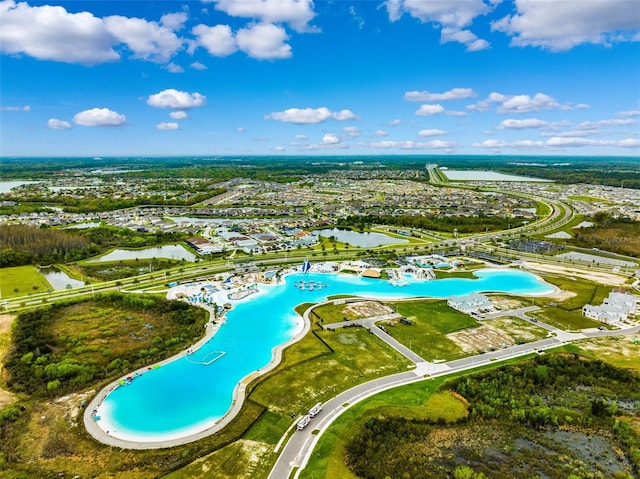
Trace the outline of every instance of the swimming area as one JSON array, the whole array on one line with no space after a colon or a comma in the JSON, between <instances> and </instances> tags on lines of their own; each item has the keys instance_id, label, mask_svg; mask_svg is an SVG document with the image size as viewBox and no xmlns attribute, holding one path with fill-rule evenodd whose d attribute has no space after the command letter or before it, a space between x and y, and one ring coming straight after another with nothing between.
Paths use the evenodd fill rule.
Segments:
<instances>
[{"instance_id":1,"label":"swimming area","mask_svg":"<svg viewBox=\"0 0 640 479\"><path fill-rule=\"evenodd\" d=\"M311 273L303 275L299 273L287 275L281 285L257 285L258 293L246 297L239 301L231 301L233 309L226 314L226 321L212 338L199 349L156 368L152 367L140 375L131 376L107 395L96 409L94 417L98 426L112 437L134 442L154 442L184 438L211 428L229 411L234 400L234 392L243 378L267 366L272 360L275 348L295 338L303 329L303 320L294 311L295 306L304 302L321 302L331 295L348 294L371 298L392 299L423 297L445 298L479 292L499 292L528 295L543 295L552 293L554 288L530 273L518 270L487 270L476 271L477 279L456 278L427 281L409 279L407 286L397 287L386 281L347 275ZM309 290L292 286L302 280L329 285L321 289Z\"/></svg>"}]
</instances>

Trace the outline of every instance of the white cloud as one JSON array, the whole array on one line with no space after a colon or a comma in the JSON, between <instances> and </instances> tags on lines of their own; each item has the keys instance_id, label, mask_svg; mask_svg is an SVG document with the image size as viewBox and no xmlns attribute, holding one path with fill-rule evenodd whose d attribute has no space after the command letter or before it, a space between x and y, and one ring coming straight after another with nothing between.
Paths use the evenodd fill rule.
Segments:
<instances>
[{"instance_id":1,"label":"white cloud","mask_svg":"<svg viewBox=\"0 0 640 479\"><path fill-rule=\"evenodd\" d=\"M136 58L157 62L165 62L175 54L183 45L183 40L177 37L172 29L152 21L151 22L141 18L132 18L121 16L110 16L103 19L106 29L116 38L121 42L126 44L133 51L135 59Z\"/></svg>"},{"instance_id":2,"label":"white cloud","mask_svg":"<svg viewBox=\"0 0 640 479\"><path fill-rule=\"evenodd\" d=\"M476 51L488 48L490 44L485 40L479 39L474 33L463 28L472 24L475 18L490 12L494 7L494 2L486 3L482 0L449 1L441 0L430 1L420 0L389 0L384 3L391 21L397 21L406 13L424 23L433 23L441 27L441 43L455 41L466 45L468 51Z\"/></svg>"},{"instance_id":3,"label":"white cloud","mask_svg":"<svg viewBox=\"0 0 640 479\"><path fill-rule=\"evenodd\" d=\"M549 122L534 118L533 118L519 120L517 119L508 119L503 121L499 124L497 128L504 129L517 129L540 128L547 128L551 125Z\"/></svg>"},{"instance_id":4,"label":"white cloud","mask_svg":"<svg viewBox=\"0 0 640 479\"><path fill-rule=\"evenodd\" d=\"M78 125L94 127L95 126L106 126L111 127L120 126L126 123L126 116L105 108L93 108L93 109L82 111L73 116L73 121Z\"/></svg>"},{"instance_id":5,"label":"white cloud","mask_svg":"<svg viewBox=\"0 0 640 479\"><path fill-rule=\"evenodd\" d=\"M451 142L439 140L434 140L426 142L403 141L387 140L375 142L366 145L372 148L379 149L388 149L392 148L406 150L440 149L449 150L458 146L455 142Z\"/></svg>"},{"instance_id":6,"label":"white cloud","mask_svg":"<svg viewBox=\"0 0 640 479\"><path fill-rule=\"evenodd\" d=\"M542 133L542 136L549 137L578 137L593 136L602 134L602 131L597 129L591 129L589 130L585 129L580 130L572 130L561 132L556 131L546 132Z\"/></svg>"},{"instance_id":7,"label":"white cloud","mask_svg":"<svg viewBox=\"0 0 640 479\"><path fill-rule=\"evenodd\" d=\"M291 46L284 42L289 38L285 31L282 27L271 24L255 24L239 30L236 35L237 47L252 57L258 59L266 59L268 60L290 58L292 55Z\"/></svg>"},{"instance_id":8,"label":"white cloud","mask_svg":"<svg viewBox=\"0 0 640 479\"><path fill-rule=\"evenodd\" d=\"M64 130L71 129L72 125L68 122L63 120L61 120L54 118L52 118L47 121L47 126L52 129L57 130Z\"/></svg>"},{"instance_id":9,"label":"white cloud","mask_svg":"<svg viewBox=\"0 0 640 479\"><path fill-rule=\"evenodd\" d=\"M315 17L312 0L212 0L216 2L216 9L223 11L231 16L244 18L259 19L265 23L288 23L295 31L309 31L314 29L307 24Z\"/></svg>"},{"instance_id":10,"label":"white cloud","mask_svg":"<svg viewBox=\"0 0 640 479\"><path fill-rule=\"evenodd\" d=\"M640 116L640 110L631 110L627 111L623 111L615 113L614 116L625 117L633 117Z\"/></svg>"},{"instance_id":11,"label":"white cloud","mask_svg":"<svg viewBox=\"0 0 640 479\"><path fill-rule=\"evenodd\" d=\"M401 124L401 120L399 119L394 119L389 123L391 127L392 126L397 126Z\"/></svg>"},{"instance_id":12,"label":"white cloud","mask_svg":"<svg viewBox=\"0 0 640 479\"><path fill-rule=\"evenodd\" d=\"M184 71L183 67L182 67L179 65L175 64L172 62L170 62L170 63L166 65L166 68L169 72L174 73L183 73Z\"/></svg>"},{"instance_id":13,"label":"white cloud","mask_svg":"<svg viewBox=\"0 0 640 479\"><path fill-rule=\"evenodd\" d=\"M406 101L418 102L425 101L437 101L456 100L469 98L477 96L475 92L470 88L454 88L443 93L432 93L426 90L420 91L411 91L405 92L404 97Z\"/></svg>"},{"instance_id":14,"label":"white cloud","mask_svg":"<svg viewBox=\"0 0 640 479\"><path fill-rule=\"evenodd\" d=\"M360 136L361 132L361 131L358 127L352 126L348 126L341 129L349 136L352 137L356 137Z\"/></svg>"},{"instance_id":15,"label":"white cloud","mask_svg":"<svg viewBox=\"0 0 640 479\"><path fill-rule=\"evenodd\" d=\"M275 152L281 152L285 151L285 148L282 146L275 146L271 149Z\"/></svg>"},{"instance_id":16,"label":"white cloud","mask_svg":"<svg viewBox=\"0 0 640 479\"><path fill-rule=\"evenodd\" d=\"M6 106L0 107L0 111L19 111L28 112L32 109L30 105L24 105L22 106Z\"/></svg>"},{"instance_id":17,"label":"white cloud","mask_svg":"<svg viewBox=\"0 0 640 479\"><path fill-rule=\"evenodd\" d=\"M358 28L361 29L365 26L365 21L363 17L359 15L356 11L355 6L354 7L353 5L349 7L349 12L352 17L357 24L358 24Z\"/></svg>"},{"instance_id":18,"label":"white cloud","mask_svg":"<svg viewBox=\"0 0 640 479\"><path fill-rule=\"evenodd\" d=\"M385 137L389 135L387 131L383 130L376 130L374 133L375 136L378 137Z\"/></svg>"},{"instance_id":19,"label":"white cloud","mask_svg":"<svg viewBox=\"0 0 640 479\"><path fill-rule=\"evenodd\" d=\"M498 104L498 113L526 113L539 110L554 109L568 110L576 108L568 104L561 104L551 96L541 93L537 93L532 97L528 95L505 95L500 93L492 92L486 99L467 106L467 109L480 112L489 111L493 104Z\"/></svg>"},{"instance_id":20,"label":"white cloud","mask_svg":"<svg viewBox=\"0 0 640 479\"><path fill-rule=\"evenodd\" d=\"M444 27L441 32L441 43L456 42L461 43L467 46L467 51L481 51L490 48L490 44L486 40L480 39L474 34L470 30Z\"/></svg>"},{"instance_id":21,"label":"white cloud","mask_svg":"<svg viewBox=\"0 0 640 479\"><path fill-rule=\"evenodd\" d=\"M302 109L296 108L290 108L281 112L273 112L265 117L265 119L271 119L298 124L315 124L320 123L332 118L338 121L344 121L358 118L354 113L349 110L342 110L337 112L333 112L324 106L319 108L306 108Z\"/></svg>"},{"instance_id":22,"label":"white cloud","mask_svg":"<svg viewBox=\"0 0 640 479\"><path fill-rule=\"evenodd\" d=\"M201 24L195 26L191 29L192 34L196 36L196 40L190 46L191 53L195 47L200 46L204 47L211 55L219 57L227 56L233 53L237 50L236 42L230 27L226 25L217 25L212 27Z\"/></svg>"},{"instance_id":23,"label":"white cloud","mask_svg":"<svg viewBox=\"0 0 640 479\"><path fill-rule=\"evenodd\" d=\"M172 119L177 120L182 120L188 118L188 114L184 111L179 110L177 111L173 111L169 113L169 115Z\"/></svg>"},{"instance_id":24,"label":"white cloud","mask_svg":"<svg viewBox=\"0 0 640 479\"><path fill-rule=\"evenodd\" d=\"M167 89L156 94L150 95L147 100L148 105L159 108L186 109L203 106L206 101L206 97L197 92L191 93L180 91L173 89Z\"/></svg>"},{"instance_id":25,"label":"white cloud","mask_svg":"<svg viewBox=\"0 0 640 479\"><path fill-rule=\"evenodd\" d=\"M502 103L498 110L501 113L511 112L518 113L523 113L547 109L555 109L560 108L560 104L553 98L545 94L537 93L533 98L528 95L519 95L509 98Z\"/></svg>"},{"instance_id":26,"label":"white cloud","mask_svg":"<svg viewBox=\"0 0 640 479\"><path fill-rule=\"evenodd\" d=\"M310 108L301 109L297 108L290 108L281 112L274 112L266 116L266 119L270 118L276 120L298 124L315 124L323 122L332 117L331 110L325 107L321 107L316 109Z\"/></svg>"},{"instance_id":27,"label":"white cloud","mask_svg":"<svg viewBox=\"0 0 640 479\"><path fill-rule=\"evenodd\" d=\"M472 146L476 148L482 148L487 149L498 150L504 148L518 148L522 149L531 148L540 148L544 146L544 142L540 141L532 140L522 140L511 142L507 142L502 140L492 139L487 139L480 143L473 143Z\"/></svg>"},{"instance_id":28,"label":"white cloud","mask_svg":"<svg viewBox=\"0 0 640 479\"><path fill-rule=\"evenodd\" d=\"M89 65L120 60L120 55L112 48L117 42L102 20L87 12L68 13L64 7L48 5L33 7L23 2L17 3L12 0L0 2L0 16L2 20L2 27L0 31L0 50L8 54L26 54L37 59L86 64Z\"/></svg>"},{"instance_id":29,"label":"white cloud","mask_svg":"<svg viewBox=\"0 0 640 479\"><path fill-rule=\"evenodd\" d=\"M206 70L207 68L207 66L197 61L190 64L190 67L196 70Z\"/></svg>"},{"instance_id":30,"label":"white cloud","mask_svg":"<svg viewBox=\"0 0 640 479\"><path fill-rule=\"evenodd\" d=\"M468 116L468 113L461 111L447 110L449 111L444 111L445 115L455 117L463 117Z\"/></svg>"},{"instance_id":31,"label":"white cloud","mask_svg":"<svg viewBox=\"0 0 640 479\"><path fill-rule=\"evenodd\" d=\"M308 137L306 135L302 134L296 134L294 138L301 141L308 140Z\"/></svg>"},{"instance_id":32,"label":"white cloud","mask_svg":"<svg viewBox=\"0 0 640 479\"><path fill-rule=\"evenodd\" d=\"M17 3L13 0L0 2L0 15L2 19L2 29L0 29L0 48L4 53L13 54L23 53L38 59L90 65L120 60L120 55L115 48L123 44L127 46L135 58L163 63L169 60L183 46L183 40L175 35L174 30L181 28L187 16L183 12L164 15L159 23L141 18L132 18L121 16L96 17L90 12L69 13L64 7L46 5L33 7L24 2Z\"/></svg>"},{"instance_id":33,"label":"white cloud","mask_svg":"<svg viewBox=\"0 0 640 479\"><path fill-rule=\"evenodd\" d=\"M177 130L179 127L178 123L172 122L162 122L158 124L154 127L158 130Z\"/></svg>"},{"instance_id":34,"label":"white cloud","mask_svg":"<svg viewBox=\"0 0 640 479\"><path fill-rule=\"evenodd\" d=\"M416 115L421 116L429 116L444 112L444 108L439 104L423 104L415 113Z\"/></svg>"},{"instance_id":35,"label":"white cloud","mask_svg":"<svg viewBox=\"0 0 640 479\"><path fill-rule=\"evenodd\" d=\"M630 148L636 148L640 147L640 139L633 138L629 138L622 140L597 140L580 137L553 137L546 141L546 146L555 147L577 147L592 146L596 147L601 146L606 146Z\"/></svg>"},{"instance_id":36,"label":"white cloud","mask_svg":"<svg viewBox=\"0 0 640 479\"><path fill-rule=\"evenodd\" d=\"M329 145L334 145L338 144L342 141L340 137L333 133L328 133L324 135L323 134L322 143L322 144Z\"/></svg>"},{"instance_id":37,"label":"white cloud","mask_svg":"<svg viewBox=\"0 0 640 479\"><path fill-rule=\"evenodd\" d=\"M551 149L581 147L609 147L636 148L640 147L640 139L634 138L629 138L621 140L598 140L580 137L569 137L555 136L545 141L533 140L521 140L512 142L508 142L503 140L491 139L486 140L480 143L473 143L472 147L496 150L507 148L525 149L529 148L546 149Z\"/></svg>"},{"instance_id":38,"label":"white cloud","mask_svg":"<svg viewBox=\"0 0 640 479\"><path fill-rule=\"evenodd\" d=\"M624 119L611 119L596 121L598 122L587 121L580 123L576 128L580 130L584 129L588 130L595 129L601 127L608 127L625 126L637 124L639 121L632 118L626 118Z\"/></svg>"},{"instance_id":39,"label":"white cloud","mask_svg":"<svg viewBox=\"0 0 640 479\"><path fill-rule=\"evenodd\" d=\"M243 133L247 130L243 127L238 127L237 130L238 133Z\"/></svg>"},{"instance_id":40,"label":"white cloud","mask_svg":"<svg viewBox=\"0 0 640 479\"><path fill-rule=\"evenodd\" d=\"M439 129L423 129L418 132L418 135L424 137L447 135L448 133L447 131Z\"/></svg>"},{"instance_id":41,"label":"white cloud","mask_svg":"<svg viewBox=\"0 0 640 479\"><path fill-rule=\"evenodd\" d=\"M174 31L178 31L182 29L188 17L185 12L179 12L175 13L166 14L161 17L160 23L164 26Z\"/></svg>"},{"instance_id":42,"label":"white cloud","mask_svg":"<svg viewBox=\"0 0 640 479\"><path fill-rule=\"evenodd\" d=\"M332 116L335 120L339 121L356 120L360 118L348 109L344 109L337 112L334 112Z\"/></svg>"},{"instance_id":43,"label":"white cloud","mask_svg":"<svg viewBox=\"0 0 640 479\"><path fill-rule=\"evenodd\" d=\"M566 1L557 2L534 0L515 0L517 14L507 16L493 23L492 30L501 31L512 36L512 46L537 46L554 51L568 50L577 45L586 43L607 45L620 42L635 41L634 36L640 26L640 10L636 1L624 0L606 0Z\"/></svg>"}]
</instances>

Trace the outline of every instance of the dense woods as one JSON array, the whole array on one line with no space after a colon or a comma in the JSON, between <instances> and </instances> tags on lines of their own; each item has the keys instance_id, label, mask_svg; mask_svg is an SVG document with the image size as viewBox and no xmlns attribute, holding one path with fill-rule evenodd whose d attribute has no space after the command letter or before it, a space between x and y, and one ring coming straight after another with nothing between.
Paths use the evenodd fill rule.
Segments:
<instances>
[{"instance_id":1,"label":"dense woods","mask_svg":"<svg viewBox=\"0 0 640 479\"><path fill-rule=\"evenodd\" d=\"M379 417L368 420L346 445L345 463L357 476L370 479L463 477L479 479L485 477L497 478L532 477L567 478L637 477L640 467L640 436L632 426L640 414L640 380L636 373L573 355L554 354L537 358L528 362L462 377L442 387L468 400L469 415L453 424L446 424L445 420L430 421L400 417Z\"/></svg>"},{"instance_id":2,"label":"dense woods","mask_svg":"<svg viewBox=\"0 0 640 479\"><path fill-rule=\"evenodd\" d=\"M31 264L47 264L77 260L92 254L91 242L88 238L62 230L46 229L17 224L0 225L0 266L4 267Z\"/></svg>"},{"instance_id":3,"label":"dense woods","mask_svg":"<svg viewBox=\"0 0 640 479\"><path fill-rule=\"evenodd\" d=\"M355 215L339 220L337 224L338 227L352 227L363 229L374 224L382 224L446 232L452 232L456 228L460 234L466 233L494 231L523 226L523 220L511 217L489 216L479 214L475 216L454 216L420 215Z\"/></svg>"},{"instance_id":4,"label":"dense woods","mask_svg":"<svg viewBox=\"0 0 640 479\"><path fill-rule=\"evenodd\" d=\"M202 335L206 312L178 301L170 301L152 296L123 295L117 292L96 296L93 300L54 305L20 314L15 321L12 333L10 349L4 365L9 377L7 384L15 392L25 392L35 396L57 395L79 389L103 379L113 377L149 363L157 361L179 350Z\"/></svg>"},{"instance_id":5,"label":"dense woods","mask_svg":"<svg viewBox=\"0 0 640 479\"><path fill-rule=\"evenodd\" d=\"M103 252L112 247L137 247L152 246L182 239L187 236L181 233L143 233L127 229L105 226L80 230L64 230L21 225L0 225L0 266L5 267L32 264L40 264L45 265L78 261Z\"/></svg>"},{"instance_id":6,"label":"dense woods","mask_svg":"<svg viewBox=\"0 0 640 479\"><path fill-rule=\"evenodd\" d=\"M598 248L602 250L607 251L635 256L640 255L640 222L632 220L628 218L620 217L616 218L606 212L601 212L596 214L591 219L595 226L588 228L582 228L574 229L574 237L571 241L572 244L587 248Z\"/></svg>"}]
</instances>

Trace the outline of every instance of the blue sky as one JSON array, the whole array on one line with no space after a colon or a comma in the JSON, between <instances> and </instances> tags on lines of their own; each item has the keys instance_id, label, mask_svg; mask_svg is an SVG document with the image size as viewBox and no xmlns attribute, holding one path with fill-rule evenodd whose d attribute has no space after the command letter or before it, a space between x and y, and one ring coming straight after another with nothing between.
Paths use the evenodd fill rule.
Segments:
<instances>
[{"instance_id":1,"label":"blue sky","mask_svg":"<svg viewBox=\"0 0 640 479\"><path fill-rule=\"evenodd\" d=\"M493 154L516 155L640 155L640 9L636 0L462 0L314 1L309 0L107 1L27 2L0 0L0 156L258 155Z\"/></svg>"}]
</instances>

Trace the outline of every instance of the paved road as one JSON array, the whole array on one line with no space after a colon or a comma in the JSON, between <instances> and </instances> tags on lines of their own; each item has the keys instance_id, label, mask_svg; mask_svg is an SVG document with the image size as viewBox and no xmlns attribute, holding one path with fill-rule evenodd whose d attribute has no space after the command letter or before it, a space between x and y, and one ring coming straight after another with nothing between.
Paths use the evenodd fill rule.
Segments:
<instances>
[{"instance_id":1,"label":"paved road","mask_svg":"<svg viewBox=\"0 0 640 479\"><path fill-rule=\"evenodd\" d=\"M325 430L347 409L358 402L379 392L396 387L430 378L463 371L536 352L540 353L575 340L598 337L627 335L640 332L640 325L622 330L608 331L595 331L584 333L570 333L563 331L561 337L553 337L530 343L519 345L480 355L438 364L430 363L423 360L416 362L416 368L410 371L396 374L364 383L341 393L324 404L322 412L312 420L311 424L304 430L295 432L286 444L267 479L283 479L291 477L293 470L297 471L293 477L297 478L300 472L305 466L314 448ZM554 328L539 322L535 324L550 328ZM385 340L390 338L380 337Z\"/></svg>"}]
</instances>

